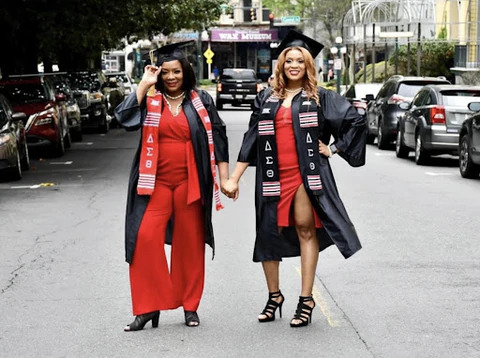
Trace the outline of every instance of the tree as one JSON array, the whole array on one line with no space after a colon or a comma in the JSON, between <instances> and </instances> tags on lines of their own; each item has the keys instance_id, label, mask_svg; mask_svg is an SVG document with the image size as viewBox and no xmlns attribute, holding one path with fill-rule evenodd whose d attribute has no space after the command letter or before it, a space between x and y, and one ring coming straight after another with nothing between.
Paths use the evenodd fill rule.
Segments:
<instances>
[{"instance_id":1,"label":"tree","mask_svg":"<svg viewBox=\"0 0 480 358\"><path fill-rule=\"evenodd\" d=\"M221 11L220 6L226 0L117 0L113 3L106 0L24 0L20 2L16 0L3 0L0 5L0 30L5 42L3 50L8 55L0 57L0 66L3 75L10 73L36 72L38 62L43 61L46 71L54 63L58 63L61 70L73 70L95 68L100 68L101 51L118 47L123 38L131 39L149 37L162 33L166 35L185 28L200 30L207 28L219 18Z\"/></svg>"},{"instance_id":2,"label":"tree","mask_svg":"<svg viewBox=\"0 0 480 358\"><path fill-rule=\"evenodd\" d=\"M454 64L454 44L448 42L428 41L424 41L421 45L422 56L420 72L422 76L431 76L435 77L440 76L444 76L453 83L454 79L454 75L450 70ZM410 46L410 52L408 52L408 47L405 45L400 46L398 50L398 63L399 73L403 73L406 75L416 75L417 71L417 44L413 42ZM408 56L410 56L410 73L407 73L407 66ZM393 64L395 60L395 54L390 59L390 64Z\"/></svg>"}]
</instances>

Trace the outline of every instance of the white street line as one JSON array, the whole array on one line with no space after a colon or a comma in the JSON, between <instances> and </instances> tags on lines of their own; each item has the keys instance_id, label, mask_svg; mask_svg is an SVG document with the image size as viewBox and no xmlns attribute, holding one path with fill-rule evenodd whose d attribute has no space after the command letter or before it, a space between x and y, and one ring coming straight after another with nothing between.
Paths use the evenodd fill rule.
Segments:
<instances>
[{"instance_id":1,"label":"white street line","mask_svg":"<svg viewBox=\"0 0 480 358\"><path fill-rule=\"evenodd\" d=\"M74 162L72 161L67 161L65 162L50 162L50 164L55 165L70 165Z\"/></svg>"},{"instance_id":2,"label":"white street line","mask_svg":"<svg viewBox=\"0 0 480 358\"><path fill-rule=\"evenodd\" d=\"M75 145L93 145L93 142L78 142L76 143L72 143Z\"/></svg>"},{"instance_id":3,"label":"white street line","mask_svg":"<svg viewBox=\"0 0 480 358\"><path fill-rule=\"evenodd\" d=\"M435 176L449 176L454 175L454 173L436 172L438 173L434 172L425 172L426 175Z\"/></svg>"}]
</instances>

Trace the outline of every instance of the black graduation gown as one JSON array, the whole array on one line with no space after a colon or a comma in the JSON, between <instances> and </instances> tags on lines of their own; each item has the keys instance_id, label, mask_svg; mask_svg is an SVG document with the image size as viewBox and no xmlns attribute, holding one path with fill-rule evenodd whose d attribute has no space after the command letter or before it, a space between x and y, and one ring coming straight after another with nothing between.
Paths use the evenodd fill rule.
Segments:
<instances>
[{"instance_id":1,"label":"black graduation gown","mask_svg":"<svg viewBox=\"0 0 480 358\"><path fill-rule=\"evenodd\" d=\"M212 221L213 182L211 172L210 159L207 135L202 122L189 98L184 98L183 109L189 124L199 178L201 197L204 209L205 225L205 242L211 246L214 253L214 239ZM149 200L150 196L137 194L137 185L139 174L139 163L141 150L141 139L134 158L129 179L125 228L125 246L126 262L132 263L138 231ZM229 161L228 144L225 125L219 116L211 96L202 89L197 91L210 117L214 142L216 160L225 162ZM131 93L115 110L115 115L119 123L128 131L137 130L142 127L146 114L146 100L139 106L135 92ZM171 243L171 232L167 229L166 243Z\"/></svg>"},{"instance_id":2,"label":"black graduation gown","mask_svg":"<svg viewBox=\"0 0 480 358\"><path fill-rule=\"evenodd\" d=\"M254 109L249 122L249 128L245 134L238 158L239 162L248 162L252 165L256 165L256 192L255 196L256 218L256 238L253 258L254 262L272 260L279 261L284 257L300 256L300 249L298 237L294 227L283 228L282 232L278 234L277 217L277 201L265 201L261 193L263 153L257 144L258 134L258 123L265 101L270 95L269 88L258 95L254 104ZM339 195L328 158L319 155L320 172L323 188L321 195L314 195L308 188L306 176L305 160L299 156L300 172L308 195L314 209L323 223L323 228L317 230L320 251L334 243L346 259L362 248L354 226L350 220ZM332 136L335 144L339 150L339 155L355 168L365 164L366 141L366 122L357 112L355 108L343 97L334 92L318 87L320 102L318 109L319 127L319 136L323 143L329 143ZM299 93L292 101L292 117L297 149L297 153L305 153L305 139L299 137L299 112L303 99ZM279 101L270 115L270 119L274 119L282 101Z\"/></svg>"}]
</instances>

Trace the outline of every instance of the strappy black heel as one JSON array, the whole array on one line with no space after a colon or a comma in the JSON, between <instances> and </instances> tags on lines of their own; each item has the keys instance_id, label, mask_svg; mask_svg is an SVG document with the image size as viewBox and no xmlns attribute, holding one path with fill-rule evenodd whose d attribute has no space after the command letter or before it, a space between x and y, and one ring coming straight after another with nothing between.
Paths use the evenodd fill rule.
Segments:
<instances>
[{"instance_id":1,"label":"strappy black heel","mask_svg":"<svg viewBox=\"0 0 480 358\"><path fill-rule=\"evenodd\" d=\"M154 328L158 327L158 326L160 311L155 311L153 312L152 312L136 316L135 320L124 328L124 331L128 332L129 331L135 331L142 330L146 324L147 323L151 320L152 322L152 327Z\"/></svg>"},{"instance_id":2,"label":"strappy black heel","mask_svg":"<svg viewBox=\"0 0 480 358\"><path fill-rule=\"evenodd\" d=\"M278 292L269 292L269 299L264 309L261 313L262 314L266 316L265 318L258 318L259 322L270 322L275 320L275 314L278 307L279 311L280 319L282 316L282 306L285 300L283 295L282 295L281 291L276 291ZM281 297L282 299L281 303L273 300Z\"/></svg>"},{"instance_id":3,"label":"strappy black heel","mask_svg":"<svg viewBox=\"0 0 480 358\"><path fill-rule=\"evenodd\" d=\"M200 325L200 321L198 315L196 311L184 311L185 317L185 324L189 327L196 327Z\"/></svg>"},{"instance_id":4,"label":"strappy black heel","mask_svg":"<svg viewBox=\"0 0 480 358\"><path fill-rule=\"evenodd\" d=\"M299 296L299 301L296 312L289 325L294 328L299 327L307 326L312 320L312 312L316 305L314 300L312 296ZM311 307L304 302L313 302L313 307ZM294 320L299 320L299 323L293 323Z\"/></svg>"}]
</instances>

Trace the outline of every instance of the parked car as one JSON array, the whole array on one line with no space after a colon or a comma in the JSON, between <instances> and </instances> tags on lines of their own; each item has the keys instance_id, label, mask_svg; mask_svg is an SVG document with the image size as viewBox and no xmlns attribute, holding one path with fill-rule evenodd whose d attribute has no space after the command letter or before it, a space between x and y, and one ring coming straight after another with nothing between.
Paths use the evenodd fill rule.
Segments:
<instances>
[{"instance_id":1,"label":"parked car","mask_svg":"<svg viewBox=\"0 0 480 358\"><path fill-rule=\"evenodd\" d=\"M428 84L450 84L450 82L442 77L437 78L433 77L417 77L413 76L409 77L396 75L389 78L384 84L373 101L369 105L367 111L368 133L367 142L371 144L377 136L377 144L379 149L385 149L397 138L398 118L405 110L400 108L399 104L403 102L410 102L419 90L424 86Z\"/></svg>"},{"instance_id":2,"label":"parked car","mask_svg":"<svg viewBox=\"0 0 480 358\"><path fill-rule=\"evenodd\" d=\"M426 163L431 155L448 154L458 154L459 133L463 122L472 111L468 108L468 104L476 99L480 100L480 87L461 85L428 85L421 88L411 103L403 102L399 106L407 111L399 119L397 127L396 154L398 158L406 158L411 150L415 150L415 162L420 165Z\"/></svg>"},{"instance_id":3,"label":"parked car","mask_svg":"<svg viewBox=\"0 0 480 358\"><path fill-rule=\"evenodd\" d=\"M26 114L22 112L14 113L10 104L4 96L0 95L0 179L17 180L22 179L22 171L30 169L30 163L24 124L27 119Z\"/></svg>"},{"instance_id":4,"label":"parked car","mask_svg":"<svg viewBox=\"0 0 480 358\"><path fill-rule=\"evenodd\" d=\"M479 102L473 102L468 105L468 108L475 113L466 119L462 124L459 137L459 167L461 175L465 178L478 178L480 171L480 99Z\"/></svg>"},{"instance_id":5,"label":"parked car","mask_svg":"<svg viewBox=\"0 0 480 358\"><path fill-rule=\"evenodd\" d=\"M48 77L51 78L54 85L56 94L61 94L65 95L65 101L66 109L67 121L69 128L71 138L75 141L81 141L83 137L82 129L81 112L77 102L73 94L73 91L70 86L66 73L55 73Z\"/></svg>"},{"instance_id":6,"label":"parked car","mask_svg":"<svg viewBox=\"0 0 480 358\"><path fill-rule=\"evenodd\" d=\"M52 83L48 79L40 75L22 75L0 80L0 91L11 103L15 112L23 112L27 115L28 119L25 125L26 131L27 141L29 148L38 147L49 148L53 155L57 156L61 156L65 153L65 149L70 146L71 142L66 113L65 96L62 94L55 95L54 89Z\"/></svg>"},{"instance_id":7,"label":"parked car","mask_svg":"<svg viewBox=\"0 0 480 358\"><path fill-rule=\"evenodd\" d=\"M216 98L216 106L219 110L223 109L223 105L227 103L237 106L241 106L243 104L248 104L252 107L256 96L263 88L261 81L257 79L256 75L254 70L245 68L226 68L222 70L218 83L217 81Z\"/></svg>"},{"instance_id":8,"label":"parked car","mask_svg":"<svg viewBox=\"0 0 480 358\"><path fill-rule=\"evenodd\" d=\"M124 90L124 95L126 96L130 94L131 93L136 91L137 86L131 78L124 72L108 72L104 75L106 75L107 79L113 77L117 79L117 82L121 82L123 84Z\"/></svg>"},{"instance_id":9,"label":"parked car","mask_svg":"<svg viewBox=\"0 0 480 358\"><path fill-rule=\"evenodd\" d=\"M349 86L344 94L343 94L349 101L357 110L359 114L360 114L366 118L366 113L367 107L369 102L373 100L378 93L380 89L383 85L382 83L356 83Z\"/></svg>"},{"instance_id":10,"label":"parked car","mask_svg":"<svg viewBox=\"0 0 480 358\"><path fill-rule=\"evenodd\" d=\"M73 73L69 73L68 77L74 94L74 98L76 99L81 111L82 127L83 129L92 128L104 133L108 132L110 119L107 115L107 110L108 104L107 99L102 90L106 81L104 75L100 72L75 72Z\"/></svg>"}]
</instances>

